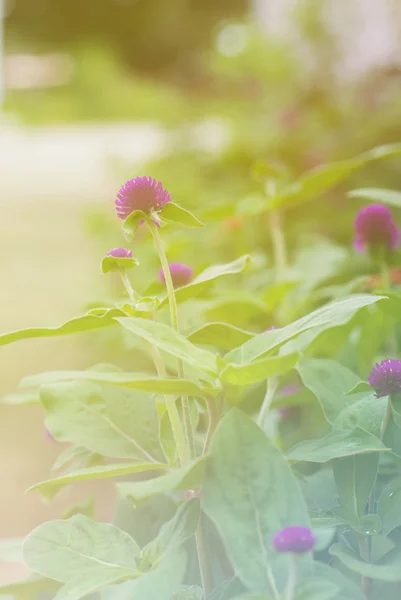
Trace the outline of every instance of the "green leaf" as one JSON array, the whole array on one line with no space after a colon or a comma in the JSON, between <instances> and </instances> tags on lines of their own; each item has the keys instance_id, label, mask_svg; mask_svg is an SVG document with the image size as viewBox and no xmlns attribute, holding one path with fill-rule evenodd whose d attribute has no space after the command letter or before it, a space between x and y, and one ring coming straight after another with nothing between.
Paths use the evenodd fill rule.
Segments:
<instances>
[{"instance_id":1,"label":"green leaf","mask_svg":"<svg viewBox=\"0 0 401 600\"><path fill-rule=\"evenodd\" d=\"M329 566L329 565L316 561L314 564L314 569L315 575L322 577L325 581L330 582L338 586L340 591L339 600L367 600L361 589L359 584L354 583L350 578L345 576L342 572Z\"/></svg>"},{"instance_id":2,"label":"green leaf","mask_svg":"<svg viewBox=\"0 0 401 600\"><path fill-rule=\"evenodd\" d=\"M143 464L133 463L123 463L119 464L113 464L103 465L77 470L55 478L35 484L26 491L38 491L48 499L52 498L64 487L69 484L79 481L85 481L109 478L122 476L128 474L154 470L163 470L168 469L168 465L161 463L147 463Z\"/></svg>"},{"instance_id":3,"label":"green leaf","mask_svg":"<svg viewBox=\"0 0 401 600\"><path fill-rule=\"evenodd\" d=\"M391 395L390 398L391 401L392 415L395 423L400 429L401 425L401 394L396 394L398 395Z\"/></svg>"},{"instance_id":4,"label":"green leaf","mask_svg":"<svg viewBox=\"0 0 401 600\"><path fill-rule=\"evenodd\" d=\"M376 480L379 462L379 453L373 453L369 454L360 454L333 460L333 469L341 505L343 511L349 518L358 520L365 514L365 507L368 499Z\"/></svg>"},{"instance_id":5,"label":"green leaf","mask_svg":"<svg viewBox=\"0 0 401 600\"><path fill-rule=\"evenodd\" d=\"M197 586L181 586L179 591L170 599L173 600L203 600L203 592L201 588Z\"/></svg>"},{"instance_id":6,"label":"green leaf","mask_svg":"<svg viewBox=\"0 0 401 600\"><path fill-rule=\"evenodd\" d=\"M284 343L306 331L311 330L318 332L347 323L357 311L364 307L386 298L385 297L359 294L334 302L328 304L292 323L280 329L265 332L255 337L236 349L227 354L225 358L228 362L243 363L248 363L270 352Z\"/></svg>"},{"instance_id":7,"label":"green leaf","mask_svg":"<svg viewBox=\"0 0 401 600\"><path fill-rule=\"evenodd\" d=\"M200 514L200 505L199 500L194 499L180 506L172 519L163 525L155 539L154 539L143 548L141 558L141 568L148 568L149 565L155 565L176 550L195 534L198 525Z\"/></svg>"},{"instance_id":8,"label":"green leaf","mask_svg":"<svg viewBox=\"0 0 401 600\"><path fill-rule=\"evenodd\" d=\"M68 519L76 515L80 514L88 517L94 520L95 516L95 501L93 497L89 496L83 500L71 506L65 511L62 514L61 519Z\"/></svg>"},{"instance_id":9,"label":"green leaf","mask_svg":"<svg viewBox=\"0 0 401 600\"><path fill-rule=\"evenodd\" d=\"M206 476L202 495L203 509L214 522L223 540L229 557L237 575L245 586L252 592L271 592L271 572L276 571L276 577L281 570L281 577L286 577L285 571L280 568L288 565L286 556L278 557L271 542L275 533L286 525L295 523L310 526L307 508L297 481L291 472L286 460L258 426L242 412L233 408L219 424L214 436L206 469ZM309 563L310 557L305 557L304 567Z\"/></svg>"},{"instance_id":10,"label":"green leaf","mask_svg":"<svg viewBox=\"0 0 401 600\"><path fill-rule=\"evenodd\" d=\"M353 198L362 198L370 201L383 203L400 208L401 206L401 192L387 189L371 188L363 188L354 190L348 193L348 197Z\"/></svg>"},{"instance_id":11,"label":"green leaf","mask_svg":"<svg viewBox=\"0 0 401 600\"><path fill-rule=\"evenodd\" d=\"M216 356L192 344L184 337L167 325L144 319L124 317L116 319L124 328L141 338L157 346L166 352L178 358L200 370L213 375L217 375L217 361Z\"/></svg>"},{"instance_id":12,"label":"green leaf","mask_svg":"<svg viewBox=\"0 0 401 600\"><path fill-rule=\"evenodd\" d=\"M140 222L148 220L149 215L144 212L140 210L136 210L131 213L123 222L123 230L125 237L128 242L132 242Z\"/></svg>"},{"instance_id":13,"label":"green leaf","mask_svg":"<svg viewBox=\"0 0 401 600\"><path fill-rule=\"evenodd\" d=\"M401 503L401 477L397 477L391 481L384 489L379 499L378 506L378 513L382 522L382 533L387 536L393 529L401 526L401 513L400 509Z\"/></svg>"},{"instance_id":14,"label":"green leaf","mask_svg":"<svg viewBox=\"0 0 401 600\"><path fill-rule=\"evenodd\" d=\"M244 327L253 322L262 321L266 318L267 310L264 303L253 293L245 291L236 291L230 290L225 295L217 297L208 304L205 311L206 316L209 321L223 321L238 327Z\"/></svg>"},{"instance_id":15,"label":"green leaf","mask_svg":"<svg viewBox=\"0 0 401 600\"><path fill-rule=\"evenodd\" d=\"M164 456L159 443L159 421L157 409L154 402L144 393L87 382L68 382L41 386L41 401L47 413L46 423L57 440L70 442L88 448L92 451L109 457L134 459L159 463L164 461Z\"/></svg>"},{"instance_id":16,"label":"green leaf","mask_svg":"<svg viewBox=\"0 0 401 600\"><path fill-rule=\"evenodd\" d=\"M124 310L113 308L108 310L100 316L86 315L75 318L59 326L55 327L29 328L0 335L0 346L6 345L16 341L33 338L54 337L111 327L117 325L113 317L125 316Z\"/></svg>"},{"instance_id":17,"label":"green leaf","mask_svg":"<svg viewBox=\"0 0 401 600\"><path fill-rule=\"evenodd\" d=\"M49 594L51 594L53 598L60 586L60 583L46 578L40 577L35 575L21 581L0 585L0 597L3 598L12 596L16 600L36 600Z\"/></svg>"},{"instance_id":18,"label":"green leaf","mask_svg":"<svg viewBox=\"0 0 401 600\"><path fill-rule=\"evenodd\" d=\"M27 405L40 404L40 397L38 391L26 391L17 393L7 394L0 398L0 403L4 404L15 405Z\"/></svg>"},{"instance_id":19,"label":"green leaf","mask_svg":"<svg viewBox=\"0 0 401 600\"><path fill-rule=\"evenodd\" d=\"M272 376L284 374L294 368L300 356L297 352L282 356L270 357L252 362L253 363L239 365L229 364L224 368L220 375L220 381L224 384L228 384L242 386L253 384L267 379Z\"/></svg>"},{"instance_id":20,"label":"green leaf","mask_svg":"<svg viewBox=\"0 0 401 600\"><path fill-rule=\"evenodd\" d=\"M160 214L161 220L169 223L173 223L189 228L203 228L205 225L199 220L190 212L179 205L173 202L169 202L163 206L163 210Z\"/></svg>"},{"instance_id":21,"label":"green leaf","mask_svg":"<svg viewBox=\"0 0 401 600\"><path fill-rule=\"evenodd\" d=\"M285 207L297 205L325 192L350 176L357 170L365 166L370 162L399 154L401 151L401 145L395 144L375 148L356 157L348 160L331 163L320 166L313 169L301 176L297 182L288 186L277 196L271 199L270 204L270 208Z\"/></svg>"},{"instance_id":22,"label":"green leaf","mask_svg":"<svg viewBox=\"0 0 401 600\"><path fill-rule=\"evenodd\" d=\"M305 581L301 582L297 585L294 600L331 600L338 597L340 591L339 586L332 582L327 581L323 578L315 577L310 577Z\"/></svg>"},{"instance_id":23,"label":"green leaf","mask_svg":"<svg viewBox=\"0 0 401 600\"><path fill-rule=\"evenodd\" d=\"M194 381L172 377L162 377L148 375L140 373L108 372L97 372L93 370L85 371L57 371L39 374L25 378L21 381L21 386L28 387L71 380L82 381L89 381L114 385L152 393L174 395L187 395L199 397L210 397L219 395L221 390L208 381Z\"/></svg>"},{"instance_id":24,"label":"green leaf","mask_svg":"<svg viewBox=\"0 0 401 600\"><path fill-rule=\"evenodd\" d=\"M188 466L173 470L162 476L144 481L121 483L117 486L121 495L135 503L142 501L155 495L162 494L176 490L182 490L197 489L201 486L204 476L206 457L198 459Z\"/></svg>"},{"instance_id":25,"label":"green leaf","mask_svg":"<svg viewBox=\"0 0 401 600\"><path fill-rule=\"evenodd\" d=\"M186 555L182 549L165 558L153 569L142 574L139 578L132 581L128 581L110 589L110 593L104 595L104 600L171 600L172 596L178 591L184 578L187 564Z\"/></svg>"},{"instance_id":26,"label":"green leaf","mask_svg":"<svg viewBox=\"0 0 401 600\"><path fill-rule=\"evenodd\" d=\"M135 258L129 257L117 257L106 255L101 262L101 270L105 275L111 271L117 271L121 270L130 269L139 265L139 262Z\"/></svg>"},{"instance_id":27,"label":"green leaf","mask_svg":"<svg viewBox=\"0 0 401 600\"><path fill-rule=\"evenodd\" d=\"M69 468L71 468L71 465L78 466L81 468L88 466L94 459L99 458L104 459L99 455L92 452L86 448L78 446L69 446L62 452L58 456L51 470L58 470L70 463Z\"/></svg>"},{"instance_id":28,"label":"green leaf","mask_svg":"<svg viewBox=\"0 0 401 600\"><path fill-rule=\"evenodd\" d=\"M289 450L286 455L289 460L298 462L302 461L318 463L324 463L335 458L373 452L389 451L378 438L359 428L353 430L347 430L333 429L329 434L324 437L312 440L308 440L301 442Z\"/></svg>"},{"instance_id":29,"label":"green leaf","mask_svg":"<svg viewBox=\"0 0 401 600\"><path fill-rule=\"evenodd\" d=\"M187 339L194 344L215 346L224 350L230 350L244 343L253 337L254 337L254 333L249 332L227 323L208 323L204 325L187 335Z\"/></svg>"},{"instance_id":30,"label":"green leaf","mask_svg":"<svg viewBox=\"0 0 401 600\"><path fill-rule=\"evenodd\" d=\"M214 265L207 268L191 281L188 285L180 287L175 290L176 302L183 302L191 298L200 296L209 291L215 281L225 276L237 274L243 272L248 265L251 259L250 255L245 255L229 263L218 265ZM162 304L168 303L168 298L166 295L162 300Z\"/></svg>"},{"instance_id":31,"label":"green leaf","mask_svg":"<svg viewBox=\"0 0 401 600\"><path fill-rule=\"evenodd\" d=\"M139 573L134 560L140 555L140 549L131 537L111 524L98 523L82 515L77 515L68 520L51 521L41 525L31 532L24 543L24 559L29 568L38 573L55 580L71 584L68 593L61 593L59 597L74 599L78 599L95 591L106 585L127 579L137 577Z\"/></svg>"},{"instance_id":32,"label":"green leaf","mask_svg":"<svg viewBox=\"0 0 401 600\"><path fill-rule=\"evenodd\" d=\"M364 381L360 381L356 384L355 384L353 388L346 393L347 396L352 395L358 393L367 392L371 392L372 388L369 383L368 383Z\"/></svg>"},{"instance_id":33,"label":"green leaf","mask_svg":"<svg viewBox=\"0 0 401 600\"><path fill-rule=\"evenodd\" d=\"M345 545L339 544L334 544L330 549L330 554L339 559L344 566L354 572L367 577L383 581L394 582L401 581L401 551L392 552L378 564L367 563L361 559L358 555Z\"/></svg>"}]
</instances>

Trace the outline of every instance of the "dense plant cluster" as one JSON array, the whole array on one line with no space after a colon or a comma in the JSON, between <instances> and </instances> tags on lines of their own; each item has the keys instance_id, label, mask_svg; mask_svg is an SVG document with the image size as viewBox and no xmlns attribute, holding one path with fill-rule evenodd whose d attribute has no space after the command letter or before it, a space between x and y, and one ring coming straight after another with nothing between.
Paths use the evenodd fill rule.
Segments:
<instances>
[{"instance_id":1,"label":"dense plant cluster","mask_svg":"<svg viewBox=\"0 0 401 600\"><path fill-rule=\"evenodd\" d=\"M60 371L28 376L20 383L23 390L6 401L40 403L45 411L45 428L49 439L71 443L55 463L56 476L31 488L50 500L66 486L82 480L115 478L119 499L113 523L95 522L91 503L74 506L62 519L42 524L29 535L23 547L25 563L38 575L25 582L0 588L0 594L34 598L47 594L60 600L76 600L95 594L111 600L329 600L398 599L401 591L401 479L398 471L401 458L401 362L398 358L401 294L393 269L399 264L397 210L401 205L401 193L389 189L365 188L350 191L349 202L363 198L367 206L354 210L354 245L350 237L347 249L326 238L290 255L282 220L289 211L319 197L362 167L401 153L400 145L378 147L347 161L323 165L292 182L285 171L267 163L256 163L253 171L258 187L257 201L241 202L243 220L256 217L265 227L273 257L269 265L258 252L233 257L229 263L207 265L199 271L182 250L191 242L200 262L213 245L207 226L215 227L219 211L202 211L207 225L175 201L174 190L150 177L137 177L126 182L117 194L114 219L122 224L125 246L105 250L101 268L108 277L119 277L121 294L117 302L99 304L59 327L24 329L0 336L1 345L32 337L60 336L91 330L109 336L114 361L80 371ZM168 261L165 246L181 242L181 262ZM141 245L151 257L152 269L141 265ZM124 350L124 370L115 362Z\"/></svg>"}]
</instances>

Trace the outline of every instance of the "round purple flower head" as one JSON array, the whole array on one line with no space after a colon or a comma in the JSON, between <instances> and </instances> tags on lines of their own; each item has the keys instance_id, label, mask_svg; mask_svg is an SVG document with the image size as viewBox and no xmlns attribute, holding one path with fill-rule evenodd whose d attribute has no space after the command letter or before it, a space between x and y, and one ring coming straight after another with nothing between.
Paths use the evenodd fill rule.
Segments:
<instances>
[{"instance_id":1,"label":"round purple flower head","mask_svg":"<svg viewBox=\"0 0 401 600\"><path fill-rule=\"evenodd\" d=\"M314 546L317 541L310 529L302 526L290 526L281 530L274 536L273 545L278 552L285 552L300 553L309 552Z\"/></svg>"},{"instance_id":2,"label":"round purple flower head","mask_svg":"<svg viewBox=\"0 0 401 600\"><path fill-rule=\"evenodd\" d=\"M115 248L113 249L107 253L107 256L111 256L115 258L132 258L133 256L132 250L131 250L124 248Z\"/></svg>"},{"instance_id":3,"label":"round purple flower head","mask_svg":"<svg viewBox=\"0 0 401 600\"><path fill-rule=\"evenodd\" d=\"M368 379L369 384L374 388L376 397L379 398L392 394L401 393L401 360L393 359L384 359L381 363L377 363L373 369Z\"/></svg>"},{"instance_id":4,"label":"round purple flower head","mask_svg":"<svg viewBox=\"0 0 401 600\"><path fill-rule=\"evenodd\" d=\"M401 232L394 221L390 210L387 206L380 204L371 204L361 209L358 213L355 220L355 236L354 246L357 251L362 253L370 247L382 247L389 251L395 250L399 244L401 239Z\"/></svg>"},{"instance_id":5,"label":"round purple flower head","mask_svg":"<svg viewBox=\"0 0 401 600\"><path fill-rule=\"evenodd\" d=\"M174 287L180 287L185 285L189 283L193 276L193 271L191 267L183 263L170 263L169 268L171 275ZM164 275L163 270L159 270L159 280L165 284L165 279Z\"/></svg>"},{"instance_id":6,"label":"round purple flower head","mask_svg":"<svg viewBox=\"0 0 401 600\"><path fill-rule=\"evenodd\" d=\"M148 214L160 211L165 204L172 201L170 195L167 191L163 189L162 184L153 178L147 177L137 177L126 182L119 190L115 204L118 217L125 220L132 212L139 210Z\"/></svg>"}]
</instances>

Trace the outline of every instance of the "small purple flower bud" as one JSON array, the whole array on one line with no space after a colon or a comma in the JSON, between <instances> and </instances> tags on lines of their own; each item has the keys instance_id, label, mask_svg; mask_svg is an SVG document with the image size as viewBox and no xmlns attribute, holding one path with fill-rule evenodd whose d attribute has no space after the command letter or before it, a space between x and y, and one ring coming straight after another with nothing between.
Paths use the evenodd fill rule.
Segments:
<instances>
[{"instance_id":1,"label":"small purple flower bud","mask_svg":"<svg viewBox=\"0 0 401 600\"><path fill-rule=\"evenodd\" d=\"M116 258L132 258L133 256L132 250L131 250L124 248L115 248L113 249L107 253L107 256L110 256Z\"/></svg>"},{"instance_id":2,"label":"small purple flower bud","mask_svg":"<svg viewBox=\"0 0 401 600\"><path fill-rule=\"evenodd\" d=\"M279 552L304 553L311 551L317 541L310 529L302 526L290 526L281 530L274 536L273 543L275 549Z\"/></svg>"},{"instance_id":3,"label":"small purple flower bud","mask_svg":"<svg viewBox=\"0 0 401 600\"><path fill-rule=\"evenodd\" d=\"M167 191L163 189L162 184L155 179L150 177L137 177L126 182L119 190L115 204L118 218L125 220L132 212L139 210L147 214L159 212L165 204L172 201L170 195Z\"/></svg>"},{"instance_id":4,"label":"small purple flower bud","mask_svg":"<svg viewBox=\"0 0 401 600\"><path fill-rule=\"evenodd\" d=\"M174 287L180 287L188 284L191 280L193 276L193 271L190 266L183 263L170 263L169 268L171 275ZM163 270L161 269L159 272L159 280L165 285L165 279Z\"/></svg>"},{"instance_id":5,"label":"small purple flower bud","mask_svg":"<svg viewBox=\"0 0 401 600\"><path fill-rule=\"evenodd\" d=\"M383 248L388 251L395 251L401 240L401 232L394 221L391 211L387 206L380 204L371 204L361 209L357 214L354 225L356 237L353 245L358 252L363 253L370 248Z\"/></svg>"},{"instance_id":6,"label":"small purple flower bud","mask_svg":"<svg viewBox=\"0 0 401 600\"><path fill-rule=\"evenodd\" d=\"M393 359L384 359L381 363L377 363L370 374L368 380L369 384L373 387L376 393L376 398L380 398L392 394L401 393L401 360Z\"/></svg>"}]
</instances>

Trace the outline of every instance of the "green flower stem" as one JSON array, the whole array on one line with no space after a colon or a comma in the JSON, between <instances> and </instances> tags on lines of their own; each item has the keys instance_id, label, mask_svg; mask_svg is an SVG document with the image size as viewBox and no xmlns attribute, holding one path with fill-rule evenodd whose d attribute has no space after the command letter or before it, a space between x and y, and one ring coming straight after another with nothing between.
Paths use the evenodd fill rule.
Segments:
<instances>
[{"instance_id":1,"label":"green flower stem","mask_svg":"<svg viewBox=\"0 0 401 600\"><path fill-rule=\"evenodd\" d=\"M267 380L266 393L257 419L257 423L262 429L268 413L270 409L271 404L278 386L278 378L274 376L275 377L271 377Z\"/></svg>"},{"instance_id":2,"label":"green flower stem","mask_svg":"<svg viewBox=\"0 0 401 600\"><path fill-rule=\"evenodd\" d=\"M289 575L286 593L286 600L294 600L294 596L296 583L297 579L297 557L294 553L290 553L290 564Z\"/></svg>"},{"instance_id":3,"label":"green flower stem","mask_svg":"<svg viewBox=\"0 0 401 600\"><path fill-rule=\"evenodd\" d=\"M269 213L269 225L273 247L275 268L276 268L276 276L277 280L283 279L287 263L286 246L282 223L282 214L278 210L274 210Z\"/></svg>"},{"instance_id":4,"label":"green flower stem","mask_svg":"<svg viewBox=\"0 0 401 600\"><path fill-rule=\"evenodd\" d=\"M167 292L169 301L170 315L172 327L179 333L179 325L177 307L174 288L167 258L158 228L152 221L148 220L147 222L155 244L159 257L164 275ZM209 594L212 588L212 576L208 559L208 555L203 532L202 521L200 520L195 534L198 558L199 568L201 576L203 592L203 597L206 598ZM187 459L184 464L187 464L191 459L195 458L195 447L191 419L189 403L187 397L182 397L185 437L186 437ZM177 365L177 369L179 377L184 377L184 372L182 360L178 360Z\"/></svg>"},{"instance_id":5,"label":"green flower stem","mask_svg":"<svg viewBox=\"0 0 401 600\"><path fill-rule=\"evenodd\" d=\"M174 329L179 333L179 325L177 307L174 288L167 258L159 232L158 228L153 222L148 220L147 222L155 244L159 257L164 275L169 303L171 323ZM188 458L186 464L195 457L195 447L191 419L189 403L188 398L183 395L182 400L184 427L188 451L187 454ZM183 364L181 360L177 360L177 366L178 376L183 379L184 373Z\"/></svg>"},{"instance_id":6,"label":"green flower stem","mask_svg":"<svg viewBox=\"0 0 401 600\"><path fill-rule=\"evenodd\" d=\"M169 417L171 426L177 449L178 454L181 464L185 464L187 460L187 449L185 437L175 400L171 396L164 395L166 407ZM159 377L166 377L167 374L164 362L158 348L152 344L149 344L151 355ZM135 293L125 270L121 269L120 274L123 284L132 303L135 301Z\"/></svg>"},{"instance_id":7,"label":"green flower stem","mask_svg":"<svg viewBox=\"0 0 401 600\"><path fill-rule=\"evenodd\" d=\"M392 410L391 407L391 396L388 396L388 399L386 409L380 429L380 438L382 442L390 419Z\"/></svg>"},{"instance_id":8,"label":"green flower stem","mask_svg":"<svg viewBox=\"0 0 401 600\"><path fill-rule=\"evenodd\" d=\"M371 559L370 537L369 539L368 536L358 536L358 541L361 559L362 557L366 562L370 563ZM363 592L367 599L371 598L370 597L372 580L368 577L363 575L361 577L361 587Z\"/></svg>"}]
</instances>

